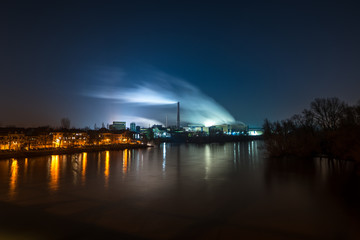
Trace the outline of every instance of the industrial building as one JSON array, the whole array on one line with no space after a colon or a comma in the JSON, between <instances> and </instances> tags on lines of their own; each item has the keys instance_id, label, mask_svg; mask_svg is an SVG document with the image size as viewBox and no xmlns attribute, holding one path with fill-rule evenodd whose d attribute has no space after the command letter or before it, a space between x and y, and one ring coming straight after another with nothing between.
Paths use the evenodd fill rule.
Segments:
<instances>
[{"instance_id":1,"label":"industrial building","mask_svg":"<svg viewBox=\"0 0 360 240\"><path fill-rule=\"evenodd\" d=\"M136 132L136 123L135 122L131 122L130 125L130 131L135 132Z\"/></svg>"},{"instance_id":2,"label":"industrial building","mask_svg":"<svg viewBox=\"0 0 360 240\"><path fill-rule=\"evenodd\" d=\"M113 120L113 125L112 123L109 127L110 130L126 130L126 122L114 121Z\"/></svg>"}]
</instances>

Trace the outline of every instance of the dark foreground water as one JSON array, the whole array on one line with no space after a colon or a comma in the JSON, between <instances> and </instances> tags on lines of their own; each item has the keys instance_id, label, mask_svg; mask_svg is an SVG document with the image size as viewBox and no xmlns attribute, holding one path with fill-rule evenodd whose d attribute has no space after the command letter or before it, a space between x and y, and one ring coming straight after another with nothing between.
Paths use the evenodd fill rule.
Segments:
<instances>
[{"instance_id":1,"label":"dark foreground water","mask_svg":"<svg viewBox=\"0 0 360 240\"><path fill-rule=\"evenodd\" d=\"M252 142L201 145L189 144L177 145L163 144L158 147L146 149L60 155L23 159L0 160L0 239L360 239L359 192L359 177L355 174L353 163L315 159L306 161L265 159L262 150L258 148L262 142L257 140Z\"/></svg>"}]
</instances>

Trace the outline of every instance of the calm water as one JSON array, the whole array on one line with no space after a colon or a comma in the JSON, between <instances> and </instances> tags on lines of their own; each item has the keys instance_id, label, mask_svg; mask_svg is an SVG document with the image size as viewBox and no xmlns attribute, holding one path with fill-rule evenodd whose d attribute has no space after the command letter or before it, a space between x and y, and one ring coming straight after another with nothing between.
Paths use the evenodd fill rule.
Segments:
<instances>
[{"instance_id":1,"label":"calm water","mask_svg":"<svg viewBox=\"0 0 360 240\"><path fill-rule=\"evenodd\" d=\"M318 159L305 161L293 160L274 160L266 159L261 149L262 141L219 144L185 144L179 145L163 144L155 148L68 155L57 155L24 159L12 159L0 161L0 239L67 239L71 238L158 239L354 239L360 239L359 194L359 178L354 172L353 163L322 160Z\"/></svg>"}]
</instances>

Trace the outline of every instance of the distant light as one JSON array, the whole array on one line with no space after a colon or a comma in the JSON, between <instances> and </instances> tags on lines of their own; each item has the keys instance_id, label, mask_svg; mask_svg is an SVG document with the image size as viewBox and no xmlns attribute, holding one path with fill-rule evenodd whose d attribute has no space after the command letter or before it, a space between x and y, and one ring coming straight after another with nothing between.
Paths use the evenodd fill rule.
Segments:
<instances>
[{"instance_id":1,"label":"distant light","mask_svg":"<svg viewBox=\"0 0 360 240\"><path fill-rule=\"evenodd\" d=\"M215 121L211 120L206 120L204 123L205 127L209 127L215 125Z\"/></svg>"},{"instance_id":2,"label":"distant light","mask_svg":"<svg viewBox=\"0 0 360 240\"><path fill-rule=\"evenodd\" d=\"M254 131L249 131L248 135L253 136L258 136L263 135L263 131L259 130L252 130Z\"/></svg>"},{"instance_id":3,"label":"distant light","mask_svg":"<svg viewBox=\"0 0 360 240\"><path fill-rule=\"evenodd\" d=\"M127 92L122 92L115 96L116 99L122 100L126 102L135 103L139 103L152 105L173 104L177 103L177 101L175 101L167 97L166 94L159 94L159 92L145 87L140 87L136 89L130 89L129 88Z\"/></svg>"}]
</instances>

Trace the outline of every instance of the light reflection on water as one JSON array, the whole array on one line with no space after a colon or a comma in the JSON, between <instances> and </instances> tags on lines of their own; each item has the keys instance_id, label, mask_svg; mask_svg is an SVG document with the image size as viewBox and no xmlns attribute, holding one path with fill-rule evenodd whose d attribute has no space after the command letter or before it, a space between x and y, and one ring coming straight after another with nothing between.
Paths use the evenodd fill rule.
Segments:
<instances>
[{"instance_id":1,"label":"light reflection on water","mask_svg":"<svg viewBox=\"0 0 360 240\"><path fill-rule=\"evenodd\" d=\"M208 179L209 178L209 174L211 166L211 156L210 147L211 146L207 145L205 147L205 153L204 151L205 157L205 174L204 179Z\"/></svg>"},{"instance_id":2,"label":"light reflection on water","mask_svg":"<svg viewBox=\"0 0 360 240\"><path fill-rule=\"evenodd\" d=\"M352 207L351 202L359 200L357 192L359 188L356 181L351 180L354 164L350 162L320 159L308 160L280 160L264 158L261 141L250 141L248 142L217 144L174 144L164 143L154 148L82 153L69 155L56 155L24 159L12 159L0 161L0 200L26 202L29 197L34 204L48 204L58 198L75 196L73 201L77 201L77 192L82 192L80 198L86 198L88 202L94 200L98 204L109 200L122 201L124 206L131 206L135 209L158 209L173 214L178 213L199 216L205 212L215 211L214 216L237 214L264 224L275 211L278 220L298 217L306 223L310 219L319 219L326 222L330 211L340 212L332 215L339 223L344 220L343 212ZM313 225L321 221L314 220Z\"/></svg>"},{"instance_id":3,"label":"light reflection on water","mask_svg":"<svg viewBox=\"0 0 360 240\"><path fill-rule=\"evenodd\" d=\"M126 174L128 170L128 153L129 149L128 151L127 149L123 151L123 173Z\"/></svg>"},{"instance_id":4,"label":"light reflection on water","mask_svg":"<svg viewBox=\"0 0 360 240\"><path fill-rule=\"evenodd\" d=\"M49 171L48 174L50 179L49 184L49 188L51 191L55 191L58 189L59 179L59 155L52 155L48 162L49 164L49 168L48 166Z\"/></svg>"},{"instance_id":5,"label":"light reflection on water","mask_svg":"<svg viewBox=\"0 0 360 240\"><path fill-rule=\"evenodd\" d=\"M106 154L105 157L105 165L104 169L105 185L106 189L108 186L109 176L110 168L109 163L110 165L109 161L110 163L110 153L111 152L107 151L104 153Z\"/></svg>"},{"instance_id":6,"label":"light reflection on water","mask_svg":"<svg viewBox=\"0 0 360 240\"><path fill-rule=\"evenodd\" d=\"M83 186L85 184L86 174L87 158L87 154L85 151L82 155L82 164L81 162L82 166L82 182Z\"/></svg>"},{"instance_id":7,"label":"light reflection on water","mask_svg":"<svg viewBox=\"0 0 360 240\"><path fill-rule=\"evenodd\" d=\"M88 177L98 179L103 176L103 186L108 187L111 179L131 177L135 176L140 177L161 173L161 178L172 181L174 177L174 172L178 173L187 170L184 174L197 174L191 177L208 180L219 177L226 177L235 172L259 173L264 172L263 176L274 175L278 170L279 164L284 167L282 163L275 163L276 169L272 161L264 161L263 153L259 148L259 141L251 141L244 143L212 144L196 145L173 145L164 143L152 149L127 150L111 152L107 151L96 153L84 153L68 155L54 155L47 157L12 159L0 161L0 169L8 166L9 171L8 180L8 194L13 197L19 184L19 179L21 178L21 184L30 184L35 175L39 177L35 179L48 183L48 189L53 192L58 191L62 184L69 186L70 181L75 186L79 183L86 186ZM352 164L347 162L335 161L330 164L323 159L314 159L311 164L307 163L316 177L324 181L334 174L340 171L348 171ZM299 164L294 161L286 165L288 172L298 168ZM47 179L41 179L43 168L44 159L46 159ZM121 166L121 172L118 171L118 166Z\"/></svg>"},{"instance_id":8,"label":"light reflection on water","mask_svg":"<svg viewBox=\"0 0 360 240\"><path fill-rule=\"evenodd\" d=\"M17 183L18 175L18 168L19 170L18 161L15 159L11 159L10 176L9 194L9 197L12 198L14 197Z\"/></svg>"},{"instance_id":9,"label":"light reflection on water","mask_svg":"<svg viewBox=\"0 0 360 240\"><path fill-rule=\"evenodd\" d=\"M76 185L78 184L80 180L81 168L81 155L79 154L74 154L72 155L71 156L71 164L72 168L73 184Z\"/></svg>"},{"instance_id":10,"label":"light reflection on water","mask_svg":"<svg viewBox=\"0 0 360 240\"><path fill-rule=\"evenodd\" d=\"M163 143L162 148L163 155L162 162L162 170L163 176L165 176L166 170L166 143Z\"/></svg>"}]
</instances>

